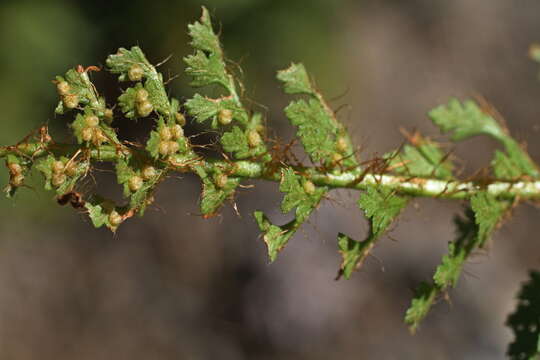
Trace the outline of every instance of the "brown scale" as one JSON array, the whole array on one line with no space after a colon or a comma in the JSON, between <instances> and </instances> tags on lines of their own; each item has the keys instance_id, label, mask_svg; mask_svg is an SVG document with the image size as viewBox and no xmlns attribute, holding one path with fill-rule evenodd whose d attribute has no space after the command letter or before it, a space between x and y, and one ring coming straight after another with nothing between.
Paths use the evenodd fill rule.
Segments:
<instances>
[{"instance_id":1,"label":"brown scale","mask_svg":"<svg viewBox=\"0 0 540 360\"><path fill-rule=\"evenodd\" d=\"M63 206L68 204L69 203L73 208L77 209L81 209L85 207L85 202L82 196L79 192L71 191L57 197L57 200L58 204Z\"/></svg>"},{"instance_id":2,"label":"brown scale","mask_svg":"<svg viewBox=\"0 0 540 360\"><path fill-rule=\"evenodd\" d=\"M267 172L267 176L271 176L284 166L290 165L294 162L296 166L303 167L303 166L299 160L292 151L292 147L296 144L296 139L292 139L289 143L283 143L278 140L271 140L275 143L270 150L271 160L266 166Z\"/></svg>"},{"instance_id":3,"label":"brown scale","mask_svg":"<svg viewBox=\"0 0 540 360\"><path fill-rule=\"evenodd\" d=\"M101 67L96 66L92 65L85 68L81 65L78 65L76 69L76 71L80 73L92 71L97 72L101 71Z\"/></svg>"}]
</instances>

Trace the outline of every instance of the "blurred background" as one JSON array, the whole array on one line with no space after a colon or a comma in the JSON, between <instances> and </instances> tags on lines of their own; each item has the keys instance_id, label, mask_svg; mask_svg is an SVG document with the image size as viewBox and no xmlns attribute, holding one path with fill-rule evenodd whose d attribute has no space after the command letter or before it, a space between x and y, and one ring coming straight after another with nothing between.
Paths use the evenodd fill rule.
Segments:
<instances>
[{"instance_id":1,"label":"blurred background","mask_svg":"<svg viewBox=\"0 0 540 360\"><path fill-rule=\"evenodd\" d=\"M529 268L540 268L538 212L531 204L518 207L512 220L497 232L488 251L475 255L448 302L440 301L414 337L409 334L402 320L418 282L429 279L453 237L452 216L462 210L462 203L420 199L407 209L364 266L350 281L333 281L340 262L335 241L338 230L362 240L368 227L356 205L357 192L335 191L270 266L252 214L254 209L264 209L277 224L291 219L277 211L281 197L275 184L254 181L255 188L241 191L237 199L240 217L228 205L216 219L204 220L197 216L200 185L195 176L173 177L158 189L157 206L142 219L132 219L113 236L106 229L94 229L84 216L56 205L52 194L39 190L40 178L35 175L35 188L21 191L14 200L0 199L0 359L502 359L513 334L504 325L507 314L514 310L514 297ZM171 93L182 100L191 96L181 59L190 53L186 25L199 17L201 4L211 9L229 58L242 66L248 96L256 108L263 109L276 136L288 141L294 135L281 110L288 102L274 79L275 71L294 61L304 62L361 147L364 160L398 147L404 141L399 129L415 130L443 141L425 115L429 109L454 97L482 96L497 107L515 137L527 143L532 156L540 161L540 96L539 67L526 57L529 44L540 41L540 2L532 0L378 1L283 0L83 1L5 1L0 1L0 68L1 144L12 144L46 121L57 138L67 137L67 120L53 115L57 98L51 79L77 65L99 65L120 46L140 45L154 64L173 56L161 69L167 77L181 75L171 83ZM462 143L456 151L464 175L488 165L496 143L479 137ZM93 76L111 103L120 90L112 75L97 73ZM123 138L142 139L148 127L118 121ZM104 172L97 177L105 191L118 192L112 173ZM0 174L2 184L7 183L7 170Z\"/></svg>"}]
</instances>

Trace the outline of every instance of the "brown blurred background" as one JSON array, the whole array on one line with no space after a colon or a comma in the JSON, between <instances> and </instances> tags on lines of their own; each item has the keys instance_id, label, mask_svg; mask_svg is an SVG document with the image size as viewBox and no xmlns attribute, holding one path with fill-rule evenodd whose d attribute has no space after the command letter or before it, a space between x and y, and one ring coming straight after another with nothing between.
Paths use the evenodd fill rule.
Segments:
<instances>
[{"instance_id":1,"label":"brown blurred background","mask_svg":"<svg viewBox=\"0 0 540 360\"><path fill-rule=\"evenodd\" d=\"M141 219L130 220L113 236L105 229L94 229L86 218L56 204L52 195L39 189L40 179L36 174L35 189L21 191L14 200L0 199L0 359L421 359L503 359L506 346L513 336L503 323L515 305L514 297L529 268L539 268L537 211L529 204L516 209L514 218L495 235L489 251L473 256L457 288L450 293L451 303L439 302L416 335L411 337L402 321L415 285L431 276L453 235L452 216L461 210L462 203L420 199L404 213L390 234L382 240L363 269L349 281L333 281L340 262L335 240L338 230L361 240L368 228L355 204L358 192L333 191L331 202L327 200L271 266L268 262L262 240L250 213L262 208L279 224L291 217L277 212L281 196L276 185L257 181L254 189L240 191L238 202L241 219L227 206L220 217L206 221L197 216L200 185L195 177L171 178L157 192L157 207ZM427 110L453 97L483 96L498 108L515 137L526 142L533 158L540 159L538 66L527 58L528 45L540 40L540 1L468 0L442 1L207 0L203 3L211 9L229 58L241 64L250 100L268 106L266 114L277 135L286 141L294 135L281 111L288 101L274 79L275 71L296 60L304 62L353 134L365 160L400 146L403 139L398 128L415 129L444 141L425 116ZM56 97L51 78L76 65L103 64L106 56L122 46L140 45L154 64L172 54L173 58L160 69L167 75L181 74L171 85L172 94L184 100L193 94L182 71L181 58L189 53L186 25L199 17L200 1L5 1L0 2L0 102L2 113L0 144L12 143L46 121L58 138L66 137L66 120L53 116ZM480 138L466 141L456 149L464 175L489 164L496 143ZM111 75L100 73L93 77L112 101L120 89ZM147 127L119 121L123 138L142 139ZM103 191L118 192L111 172L98 175ZM7 172L2 170L0 179L5 185Z\"/></svg>"}]
</instances>

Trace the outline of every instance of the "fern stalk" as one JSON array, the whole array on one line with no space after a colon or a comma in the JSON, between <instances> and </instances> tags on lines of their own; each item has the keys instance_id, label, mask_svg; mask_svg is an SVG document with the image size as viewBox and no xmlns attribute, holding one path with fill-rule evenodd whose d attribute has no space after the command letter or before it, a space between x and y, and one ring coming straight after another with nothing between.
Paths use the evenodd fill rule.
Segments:
<instances>
[{"instance_id":1,"label":"fern stalk","mask_svg":"<svg viewBox=\"0 0 540 360\"><path fill-rule=\"evenodd\" d=\"M365 173L360 167L346 171L334 171L326 172L314 167L289 166L309 179L316 185L337 189L344 189L365 190L372 186L389 189L398 194L410 196L444 199L467 200L479 193L486 193L502 199L540 200L540 181L494 181L487 184L485 180L473 181L447 181L433 178L407 177L395 175L376 173ZM216 159L199 159L189 166L181 165L174 165L180 162L173 157L166 165L171 172L195 172L194 165L201 166L210 174L218 172L225 172L232 177L273 181L279 182L281 178L281 170L286 167L279 168L255 161L228 161ZM6 147L0 147L0 159L10 155L19 156L23 154L31 157L35 160L50 153L58 155L74 153L78 148L75 144L56 144L46 147L39 143L24 143L16 146ZM91 158L96 161L113 162L126 156L125 151L134 154L139 150L126 148L124 152L120 152L113 146L104 145L97 149L91 150Z\"/></svg>"}]
</instances>

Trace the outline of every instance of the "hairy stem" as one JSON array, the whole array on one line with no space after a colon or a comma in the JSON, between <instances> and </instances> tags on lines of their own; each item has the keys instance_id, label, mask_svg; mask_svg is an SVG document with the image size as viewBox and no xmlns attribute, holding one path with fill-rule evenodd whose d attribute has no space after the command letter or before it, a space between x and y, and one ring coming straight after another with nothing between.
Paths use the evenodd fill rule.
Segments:
<instances>
[{"instance_id":1,"label":"hairy stem","mask_svg":"<svg viewBox=\"0 0 540 360\"><path fill-rule=\"evenodd\" d=\"M468 199L480 191L486 191L492 195L504 199L536 200L540 199L540 181L498 181L487 183L483 181L450 181L434 179L400 176L388 174L365 173L359 168L342 171L336 170L330 171L324 171L314 167L292 167L297 171L304 174L316 185L329 187L335 189L341 188L363 190L372 185L390 189L400 194L416 197L425 197L449 199ZM200 159L196 162L188 164L182 163L181 157L173 156L169 160L160 162L172 171L189 172L194 172L194 165L201 166L209 173L223 172L232 177L251 179L262 179L272 181L281 181L281 169L266 164L253 161L229 161L214 159ZM51 153L59 155L73 154L80 148L78 145L66 144L23 143L15 146L0 147L0 159L11 153L36 158ZM89 156L96 161L115 161L125 156L128 152L137 153L138 149L125 147L119 148L108 145L104 145L96 149L88 149Z\"/></svg>"}]
</instances>

